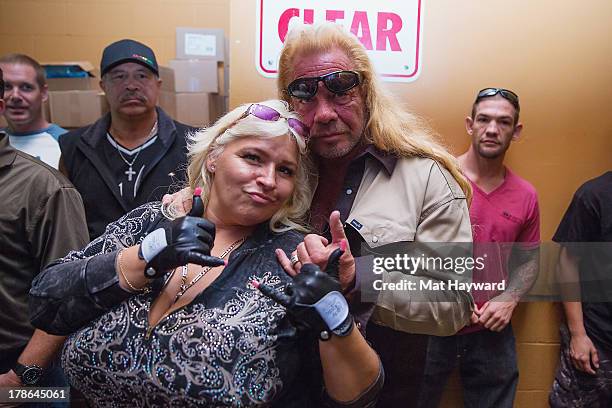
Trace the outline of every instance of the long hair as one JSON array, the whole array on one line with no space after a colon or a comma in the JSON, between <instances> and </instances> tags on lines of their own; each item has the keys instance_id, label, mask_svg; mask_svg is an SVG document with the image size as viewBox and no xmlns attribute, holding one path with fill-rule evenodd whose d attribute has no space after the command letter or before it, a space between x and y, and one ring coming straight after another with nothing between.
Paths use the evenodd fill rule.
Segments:
<instances>
[{"instance_id":1,"label":"long hair","mask_svg":"<svg viewBox=\"0 0 612 408\"><path fill-rule=\"evenodd\" d=\"M279 61L278 89L280 98L290 103L291 99L285 90L294 77L293 68L293 61L300 56L337 49L344 51L354 65L354 70L360 73L362 81L360 90L366 106L367 120L364 137L366 141L375 145L378 149L403 157L423 157L432 159L439 163L451 173L466 195L470 200L472 191L470 184L460 171L457 161L437 140L438 136L434 132L422 119L403 108L399 102L387 91L382 87L375 73L372 63L363 46L356 37L335 23L326 22L313 25L297 25L288 34Z\"/></svg>"},{"instance_id":2,"label":"long hair","mask_svg":"<svg viewBox=\"0 0 612 408\"><path fill-rule=\"evenodd\" d=\"M222 154L225 145L243 137L249 137L270 138L288 135L296 141L299 150L294 191L282 208L274 214L269 223L271 230L278 232L294 229L306 231L305 215L310 206L316 181L316 176L313 170L313 166L306 150L306 142L289 127L288 120L266 121L251 115L243 116L251 104L244 104L234 109L219 119L210 127L197 131L190 136L188 146L188 152L189 162L187 172L189 185L192 190L198 187L202 187L202 198L206 207L208 203L213 179L213 175L208 169L206 165L208 158L215 158ZM258 104L268 106L279 112L283 118L292 118L299 119L297 113L290 111L289 106L285 101L277 100L268 100Z\"/></svg>"}]
</instances>

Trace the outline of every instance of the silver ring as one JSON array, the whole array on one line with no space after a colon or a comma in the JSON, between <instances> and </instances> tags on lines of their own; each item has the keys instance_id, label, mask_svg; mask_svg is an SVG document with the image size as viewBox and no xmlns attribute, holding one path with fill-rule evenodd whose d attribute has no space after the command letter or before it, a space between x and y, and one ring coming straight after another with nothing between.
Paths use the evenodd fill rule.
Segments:
<instances>
[{"instance_id":1,"label":"silver ring","mask_svg":"<svg viewBox=\"0 0 612 408\"><path fill-rule=\"evenodd\" d=\"M298 259L297 253L295 253L291 256L290 261L292 266L296 266L294 265L299 262L299 257Z\"/></svg>"}]
</instances>

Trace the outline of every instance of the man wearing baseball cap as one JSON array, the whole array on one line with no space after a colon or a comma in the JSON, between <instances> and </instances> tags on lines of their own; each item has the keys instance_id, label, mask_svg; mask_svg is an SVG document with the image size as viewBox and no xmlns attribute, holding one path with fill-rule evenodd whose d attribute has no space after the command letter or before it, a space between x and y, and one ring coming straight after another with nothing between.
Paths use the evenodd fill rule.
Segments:
<instances>
[{"instance_id":1,"label":"man wearing baseball cap","mask_svg":"<svg viewBox=\"0 0 612 408\"><path fill-rule=\"evenodd\" d=\"M141 204L158 199L167 191L166 187L177 186L185 180L186 146L186 136L193 128L172 120L163 110L156 106L161 83L158 73L158 66L154 52L147 46L134 40L124 39L111 44L104 49L100 65L101 77L100 86L104 91L111 111L91 125L65 134L59 140L62 153L60 168L68 177L82 195L85 206L90 237L94 239L102 234L106 225Z\"/></svg>"}]
</instances>

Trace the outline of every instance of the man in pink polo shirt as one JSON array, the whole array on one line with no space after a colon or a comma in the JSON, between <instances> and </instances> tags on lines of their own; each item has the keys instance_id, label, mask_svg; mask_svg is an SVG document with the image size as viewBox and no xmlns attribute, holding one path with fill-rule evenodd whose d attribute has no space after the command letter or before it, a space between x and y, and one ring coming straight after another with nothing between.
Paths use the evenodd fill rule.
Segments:
<instances>
[{"instance_id":1,"label":"man in pink polo shirt","mask_svg":"<svg viewBox=\"0 0 612 408\"><path fill-rule=\"evenodd\" d=\"M515 342L510 322L512 314L521 298L535 282L538 264L537 251L540 242L538 201L535 188L504 166L504 157L512 141L518 139L523 127L519 120L520 107L518 97L514 92L499 88L485 88L478 93L470 115L466 119L466 129L472 140L468 150L458 158L463 171L472 184L473 194L470 210L474 241L474 257L484 258L484 269L473 269L473 282L493 284L473 293L476 304L477 323L464 329L452 337L430 337L423 389L420 400L420 408L437 407L448 377L458 361L464 392L464 407L512 408L518 381Z\"/></svg>"}]
</instances>

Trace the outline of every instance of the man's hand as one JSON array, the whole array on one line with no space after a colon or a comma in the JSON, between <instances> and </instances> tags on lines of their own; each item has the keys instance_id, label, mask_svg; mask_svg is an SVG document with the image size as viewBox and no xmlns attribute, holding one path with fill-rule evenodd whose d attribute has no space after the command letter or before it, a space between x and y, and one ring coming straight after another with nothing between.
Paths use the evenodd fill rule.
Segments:
<instances>
[{"instance_id":1,"label":"man's hand","mask_svg":"<svg viewBox=\"0 0 612 408\"><path fill-rule=\"evenodd\" d=\"M500 332L507 326L511 319L512 314L518 303L516 300L506 300L502 299L498 296L485 303L481 308L476 310L476 313L480 316L478 322L491 331Z\"/></svg>"},{"instance_id":2,"label":"man's hand","mask_svg":"<svg viewBox=\"0 0 612 408\"><path fill-rule=\"evenodd\" d=\"M478 323L479 321L479 315L475 312L477 311L473 311L470 318L470 325L473 325Z\"/></svg>"},{"instance_id":3,"label":"man's hand","mask_svg":"<svg viewBox=\"0 0 612 408\"><path fill-rule=\"evenodd\" d=\"M165 194L162 199L162 203L164 207L169 207L172 214L177 217L184 216L191 210L192 204L192 193L190 188L187 187L173 194Z\"/></svg>"},{"instance_id":4,"label":"man's hand","mask_svg":"<svg viewBox=\"0 0 612 408\"><path fill-rule=\"evenodd\" d=\"M571 335L570 348L570 357L575 368L579 370L592 375L597 375L595 370L599 368L599 358L597 350L589 337L585 334Z\"/></svg>"},{"instance_id":5,"label":"man's hand","mask_svg":"<svg viewBox=\"0 0 612 408\"><path fill-rule=\"evenodd\" d=\"M9 371L0 375L0 388L9 388L24 387L20 379L13 370L9 370ZM9 407L16 407L20 404L4 403L0 403L0 407L6 408Z\"/></svg>"},{"instance_id":6,"label":"man's hand","mask_svg":"<svg viewBox=\"0 0 612 408\"><path fill-rule=\"evenodd\" d=\"M340 219L340 213L334 210L330 216L329 224L332 240L330 244L325 238L315 234L308 234L298 246L292 255L297 257L298 262L292 264L291 260L287 256L282 250L278 249L276 251L277 258L283 268L289 275L294 276L298 274L303 264L310 263L317 265L322 270L326 268L327 262L332 252L342 246L344 252L340 258L339 263L339 280L343 292L352 286L355 278L355 261L350 251L342 223Z\"/></svg>"}]
</instances>

